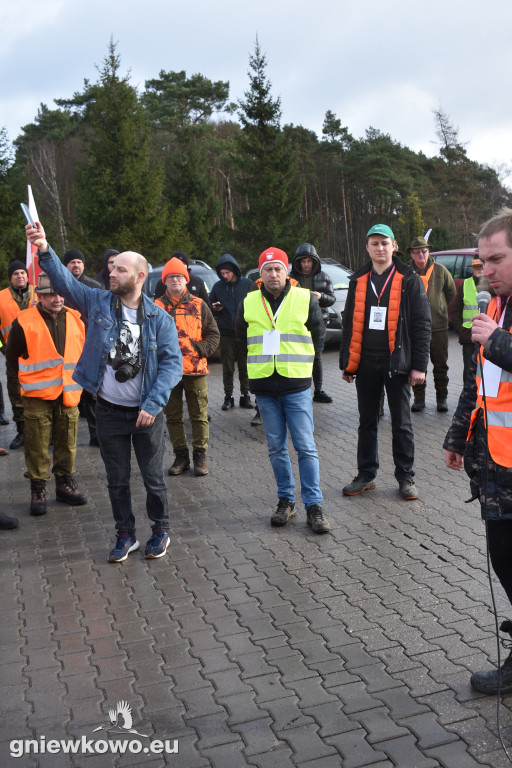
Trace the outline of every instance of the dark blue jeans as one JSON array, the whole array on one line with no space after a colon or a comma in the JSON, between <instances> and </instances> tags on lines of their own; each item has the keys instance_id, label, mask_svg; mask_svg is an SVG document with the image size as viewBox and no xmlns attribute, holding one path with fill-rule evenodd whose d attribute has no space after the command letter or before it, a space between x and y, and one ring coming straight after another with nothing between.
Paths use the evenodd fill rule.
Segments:
<instances>
[{"instance_id":1,"label":"dark blue jeans","mask_svg":"<svg viewBox=\"0 0 512 768\"><path fill-rule=\"evenodd\" d=\"M152 523L152 531L169 530L169 516L167 490L165 483L163 465L164 441L164 421L163 412L159 413L150 427L136 427L139 409L135 408L126 409L98 398L96 405L96 425L101 454L106 469L108 488L116 529L135 535L135 518L133 514L130 487L131 459L131 448L132 444L146 490L146 506L147 514Z\"/></svg>"},{"instance_id":2,"label":"dark blue jeans","mask_svg":"<svg viewBox=\"0 0 512 768\"><path fill-rule=\"evenodd\" d=\"M392 423L392 449L395 468L395 476L398 481L414 478L414 439L411 421L410 408L411 389L407 375L389 376L389 358L362 358L355 379L358 399L359 421L357 458L359 475L366 480L375 479L379 465L377 440L381 395L385 387Z\"/></svg>"}]
</instances>

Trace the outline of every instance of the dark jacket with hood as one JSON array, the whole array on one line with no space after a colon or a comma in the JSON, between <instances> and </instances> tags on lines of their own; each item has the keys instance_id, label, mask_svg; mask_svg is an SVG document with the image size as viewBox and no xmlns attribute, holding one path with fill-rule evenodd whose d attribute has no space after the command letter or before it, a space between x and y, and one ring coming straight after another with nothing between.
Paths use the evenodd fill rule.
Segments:
<instances>
[{"instance_id":1,"label":"dark jacket with hood","mask_svg":"<svg viewBox=\"0 0 512 768\"><path fill-rule=\"evenodd\" d=\"M241 271L235 259L229 254L225 254L221 258L216 268L220 280L214 284L209 296L219 330L221 336L235 337L235 320L239 304L243 301L253 286L253 281L241 276ZM229 269L234 272L237 278L235 282L227 282L220 274L220 269ZM214 305L215 301L220 303L221 308L217 309Z\"/></svg>"},{"instance_id":2,"label":"dark jacket with hood","mask_svg":"<svg viewBox=\"0 0 512 768\"><path fill-rule=\"evenodd\" d=\"M102 268L98 274L96 275L95 280L99 285L102 289L109 290L110 286L109 277L110 273L108 269L108 261L112 255L118 255L119 251L112 249L107 249L105 252L103 257ZM89 286L92 287L99 287L97 286Z\"/></svg>"},{"instance_id":3,"label":"dark jacket with hood","mask_svg":"<svg viewBox=\"0 0 512 768\"><path fill-rule=\"evenodd\" d=\"M403 274L399 312L394 349L390 359L390 375L404 374L408 376L411 370L426 372L429 357L431 334L431 320L430 307L423 285L411 268L394 255L393 262L398 273ZM371 271L373 262L369 262L351 276L342 322L342 337L340 353L340 369L344 371L348 363L353 327L353 320L356 286L358 278Z\"/></svg>"},{"instance_id":4,"label":"dark jacket with hood","mask_svg":"<svg viewBox=\"0 0 512 768\"><path fill-rule=\"evenodd\" d=\"M331 279L326 273L321 270L321 263L319 257L316 255L302 253L295 256L292 261L292 267L290 272L290 276L297 280L300 286L322 294L318 300L324 322L327 323L328 319L328 315L327 308L331 306L335 303L336 299ZM300 260L306 257L313 258L314 264L310 275L304 275L300 268Z\"/></svg>"}]
</instances>

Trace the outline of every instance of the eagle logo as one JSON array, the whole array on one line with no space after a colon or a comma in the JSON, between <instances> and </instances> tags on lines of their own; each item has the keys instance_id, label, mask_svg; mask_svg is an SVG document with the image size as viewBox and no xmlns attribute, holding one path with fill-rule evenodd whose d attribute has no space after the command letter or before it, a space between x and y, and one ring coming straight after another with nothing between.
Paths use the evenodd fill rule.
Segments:
<instances>
[{"instance_id":1,"label":"eagle logo","mask_svg":"<svg viewBox=\"0 0 512 768\"><path fill-rule=\"evenodd\" d=\"M130 733L149 738L149 736L138 732L138 731L132 728L133 724L132 709L126 701L119 701L115 710L110 708L108 712L111 724L108 727L100 726L94 729L94 732L104 729L109 732L122 733Z\"/></svg>"}]
</instances>

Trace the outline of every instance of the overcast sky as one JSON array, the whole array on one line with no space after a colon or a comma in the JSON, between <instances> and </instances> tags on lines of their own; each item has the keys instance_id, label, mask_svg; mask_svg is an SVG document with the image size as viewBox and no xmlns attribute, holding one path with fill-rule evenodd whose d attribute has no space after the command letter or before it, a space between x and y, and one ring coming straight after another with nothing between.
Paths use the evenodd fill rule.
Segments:
<instances>
[{"instance_id":1,"label":"overcast sky","mask_svg":"<svg viewBox=\"0 0 512 768\"><path fill-rule=\"evenodd\" d=\"M512 167L512 103L510 95L512 0L431 0L427 4L405 0L260 0L250 3L239 0L62 0L0 0L0 126L6 126L11 142L19 133L21 126L33 121L41 101L53 109L53 98L68 97L83 88L84 77L95 82L111 36L118 44L122 73L131 70L131 83L142 90L146 79L158 77L160 70L184 71L230 82L230 100L241 98L248 85L248 62L257 35L266 59L274 97L281 97L282 123L300 124L320 134L326 110L332 110L358 139L370 125L429 157L437 153L433 110L441 107L448 115L472 159L498 167Z\"/></svg>"}]
</instances>

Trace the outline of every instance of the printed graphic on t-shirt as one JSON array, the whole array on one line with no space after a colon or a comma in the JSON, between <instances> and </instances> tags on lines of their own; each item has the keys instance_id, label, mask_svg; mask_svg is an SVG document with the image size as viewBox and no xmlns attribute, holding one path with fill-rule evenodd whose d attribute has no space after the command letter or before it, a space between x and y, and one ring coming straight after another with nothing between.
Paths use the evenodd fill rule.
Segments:
<instances>
[{"instance_id":1,"label":"printed graphic on t-shirt","mask_svg":"<svg viewBox=\"0 0 512 768\"><path fill-rule=\"evenodd\" d=\"M139 358L140 342L140 326L136 323L129 322L123 318L120 329L120 334L110 352L107 364L112 366L113 359L120 363L128 362L133 365L137 364Z\"/></svg>"}]
</instances>

